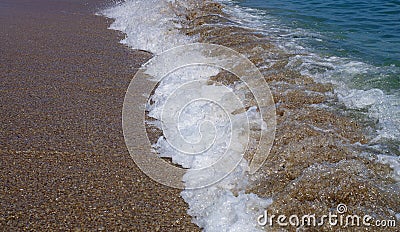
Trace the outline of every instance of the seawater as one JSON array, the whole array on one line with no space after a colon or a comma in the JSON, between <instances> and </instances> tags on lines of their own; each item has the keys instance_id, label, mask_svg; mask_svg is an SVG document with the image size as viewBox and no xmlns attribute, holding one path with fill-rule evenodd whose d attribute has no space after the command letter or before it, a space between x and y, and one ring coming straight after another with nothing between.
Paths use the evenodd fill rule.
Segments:
<instances>
[{"instance_id":1,"label":"seawater","mask_svg":"<svg viewBox=\"0 0 400 232\"><path fill-rule=\"evenodd\" d=\"M292 37L297 39L297 42L326 56L333 56L346 57L380 66L400 65L400 2L393 0L373 0L369 1L355 0L346 0L326 1L318 0L302 1L284 0L280 1L274 0L247 0L243 1L232 1L237 5L259 10L265 14L275 17L279 20L280 28L284 27L293 33Z\"/></svg>"},{"instance_id":2,"label":"seawater","mask_svg":"<svg viewBox=\"0 0 400 232\"><path fill-rule=\"evenodd\" d=\"M295 55L291 60L291 68L313 77L319 81L333 83L336 87L335 92L348 109L365 110L366 116L378 122L378 128L375 128L375 141L391 140L390 143L396 144L390 153L399 154L400 144L400 3L396 1L375 0L371 1L348 0L330 1L321 1L315 0L302 2L287 0L279 1L247 0L245 1L219 1L230 5L229 13L246 20L243 23L260 30L268 36L285 51Z\"/></svg>"},{"instance_id":3,"label":"seawater","mask_svg":"<svg viewBox=\"0 0 400 232\"><path fill-rule=\"evenodd\" d=\"M218 1L226 5L223 11L237 25L260 33L281 50L290 55L286 67L311 77L322 83L332 83L337 101L332 105L319 105L315 107L325 107L358 116L369 123L366 131L371 142L359 146L374 150L379 162L386 164L394 169L393 177L399 181L400 130L399 57L398 35L398 3L394 1L386 1L379 6L378 1L344 1L326 2L310 1L298 3L294 1ZM189 205L188 213L194 217L193 221L206 231L252 231L263 230L255 223L260 210L268 208L273 202L272 197L261 197L254 193L248 193L249 178L246 174L247 162L243 161L229 177L217 185L196 191L184 190L181 195ZM198 41L199 37L184 34L181 30L184 26L179 23L193 1L178 1L156 0L144 1L128 0L102 12L104 15L116 19L110 28L126 32L126 37L122 42L135 49L144 49L156 54L174 47ZM152 98L153 103L147 106L150 115L161 123L157 113L171 91L182 85L182 81L193 78L206 79L219 71L202 67L178 72L161 82ZM304 175L299 177L299 182L306 180L316 172L327 173L333 170L351 169L364 171L365 167L355 161L341 161L333 164L320 164L312 165L304 171ZM196 164L169 148L165 138L161 137L154 145L162 157L170 157L174 163L189 168ZM185 131L191 136L196 134L199 119L206 111L215 112L209 105L199 104L195 109L186 111L186 120ZM226 127L225 121L216 118L221 127ZM391 215L396 215L400 212L391 210ZM250 108L247 113L253 114L254 108ZM211 160L206 157L202 158L206 163ZM393 191L398 189L398 185L394 184ZM267 61L274 64L272 59Z\"/></svg>"},{"instance_id":4,"label":"seawater","mask_svg":"<svg viewBox=\"0 0 400 232\"><path fill-rule=\"evenodd\" d=\"M186 189L182 191L181 196L189 205L189 214L194 217L193 222L206 231L219 231L222 227L226 231L260 231L257 221L257 216L273 201L269 198L261 198L254 194L245 192L248 181L246 172L249 168L246 160L241 158L241 161L233 171L221 181L211 186L192 190ZM165 137L161 136L153 146L159 153L161 157L171 158L174 163L190 169L183 180L187 186L195 186L214 173L207 173L203 176L191 176L190 168L200 169L216 162L229 146L230 140L239 141L244 126L248 118L259 118L259 114L254 107L235 115L222 111L219 106L206 101L197 101L185 108L180 118L182 122L180 130L186 140L201 140L201 134L198 130L202 122L213 122L219 133L212 148L208 149L200 155L195 156L181 152L173 147ZM135 49L144 49L156 54L177 46L191 43L196 41L196 36L186 36L181 34L179 30L181 26L176 22L180 19L177 15L180 8L170 8L170 1L156 0L150 1L127 1L101 13L116 19L110 28L124 32L128 35L121 42ZM199 66L201 67L184 67L168 75L160 81L146 108L150 117L157 120L155 124L161 129L163 107L171 107L165 105L171 94L188 82L206 80L219 73L220 69ZM225 87L204 84L196 89L206 97L211 95L220 96L222 102L235 99L222 99L229 96L230 90L224 95ZM244 155L245 147L238 143L233 150L228 150L228 157ZM181 96L181 102L186 105L185 96ZM232 122L239 126L231 126ZM224 113L230 114L227 118ZM159 70L153 70L155 74ZM231 89L234 93L238 91ZM185 0L180 3L185 4Z\"/></svg>"}]
</instances>

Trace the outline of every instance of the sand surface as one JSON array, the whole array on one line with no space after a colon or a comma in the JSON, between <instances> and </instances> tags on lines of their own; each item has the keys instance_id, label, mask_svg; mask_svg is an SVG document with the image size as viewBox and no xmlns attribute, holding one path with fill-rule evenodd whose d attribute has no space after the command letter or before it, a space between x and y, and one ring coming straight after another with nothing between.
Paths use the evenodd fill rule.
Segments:
<instances>
[{"instance_id":1,"label":"sand surface","mask_svg":"<svg viewBox=\"0 0 400 232\"><path fill-rule=\"evenodd\" d=\"M180 191L159 185L144 175L137 167L129 155L122 136L121 111L125 92L138 67L150 57L148 53L130 50L117 42L124 36L120 33L106 29L112 20L93 15L97 10L108 5L102 1L69 1L33 0L17 1L7 0L0 3L0 163L0 231L35 230L39 231L72 230L78 231L96 230L164 231L179 230L194 231L199 230L185 213L187 205L179 196Z\"/></svg>"}]
</instances>

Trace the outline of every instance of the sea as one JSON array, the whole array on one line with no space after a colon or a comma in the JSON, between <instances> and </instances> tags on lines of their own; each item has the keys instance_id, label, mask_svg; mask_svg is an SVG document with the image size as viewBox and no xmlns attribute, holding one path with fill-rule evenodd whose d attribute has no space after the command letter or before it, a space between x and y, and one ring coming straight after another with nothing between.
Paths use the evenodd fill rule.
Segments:
<instances>
[{"instance_id":1,"label":"sea","mask_svg":"<svg viewBox=\"0 0 400 232\"><path fill-rule=\"evenodd\" d=\"M369 116L377 119L382 124L381 137L390 137L396 140L400 138L400 18L400 1L365 1L350 0L328 1L275 1L249 0L247 1L224 1L236 10L245 12L252 16L257 16L257 20L248 19L256 27L262 30L271 37L277 44L290 53L301 54L298 58L304 61L299 67L294 67L304 73L312 76L320 81L334 83L341 98L348 108L364 109L368 108Z\"/></svg>"},{"instance_id":2,"label":"sea","mask_svg":"<svg viewBox=\"0 0 400 232\"><path fill-rule=\"evenodd\" d=\"M292 214L339 212L339 204L354 214L370 215L376 220L390 220L400 223L400 0L324 0L295 1L291 0L245 0L241 1L225 0L208 1L178 0L125 0L104 10L99 13L115 20L110 29L122 31L127 35L121 42L131 48L149 51L156 56L176 47L200 42L227 46L243 54L255 64L266 78L275 100L276 114L276 138L266 165L254 177L248 173L250 160L244 158L231 173L218 183L198 189L188 188L194 186L209 175L201 176L186 175L183 179L187 188L182 190L181 196L188 204L188 213L203 231L269 231L303 229L308 227L303 225L272 225L272 221L262 225L259 219L265 217L265 210L288 217ZM193 103L191 108L176 99L176 105L185 105L181 115L180 135L187 138L179 143L196 143L201 141L203 131L201 126L203 121L213 124L216 130L230 135L225 138L217 136L212 148L202 152L201 156L185 156L185 152L174 145L173 136L167 137L162 113L171 96L189 81L201 81L205 85L186 92L178 99L191 100L184 97L199 88L202 92L201 99L209 95L216 101L225 101L226 96L215 93L224 91L247 97L240 82L232 81L227 84L229 92L216 85L209 89L207 80L218 75L222 70L214 67L187 67L167 76L157 83L157 87L149 96L145 114L154 120L148 123L159 128L161 132L159 138L153 142L153 148L162 157L170 159L173 163L189 170L203 167L217 161L222 150L230 151L228 141L243 142L239 130L232 129L231 124L247 118L255 131L263 131L264 127L258 122L262 116L259 107L250 100L244 111L237 110L235 114L227 113L206 101ZM317 220L320 224L318 231L337 231L341 228ZM234 147L233 156L247 153L246 145ZM250 144L257 143L257 138L249 138ZM386 228L395 231L399 228L392 225ZM363 229L354 226L355 231Z\"/></svg>"}]
</instances>

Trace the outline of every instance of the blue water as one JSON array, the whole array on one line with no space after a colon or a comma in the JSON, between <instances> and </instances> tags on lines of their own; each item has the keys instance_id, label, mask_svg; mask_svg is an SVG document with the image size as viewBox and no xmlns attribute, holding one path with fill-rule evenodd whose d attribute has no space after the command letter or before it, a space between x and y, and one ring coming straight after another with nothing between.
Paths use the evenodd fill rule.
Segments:
<instances>
[{"instance_id":1,"label":"blue water","mask_svg":"<svg viewBox=\"0 0 400 232\"><path fill-rule=\"evenodd\" d=\"M238 18L243 17L248 19L243 23L256 27L262 32L266 33L269 38L289 53L294 54L288 66L308 75L315 77L318 81L334 83L335 87L335 92L349 109L359 110L378 123L377 130L383 137L394 139L396 146L396 155L400 150L400 8L400 0L306 0L302 1L290 0L247 0L237 1L221 0L236 9L247 12L250 16L237 14Z\"/></svg>"},{"instance_id":2,"label":"blue water","mask_svg":"<svg viewBox=\"0 0 400 232\"><path fill-rule=\"evenodd\" d=\"M279 41L295 41L296 46L298 45L322 57L338 57L370 65L369 67L355 67L360 71L347 77L341 77L340 71L335 74L330 74L333 78L342 79L347 79L347 85L352 88L365 90L377 88L388 94L399 94L400 90L400 0L308 0L304 1L288 0L245 0L239 1L228 1L245 9L256 9L255 13L265 18L260 20L265 22L264 29ZM332 64L337 68L341 64Z\"/></svg>"},{"instance_id":3,"label":"blue water","mask_svg":"<svg viewBox=\"0 0 400 232\"><path fill-rule=\"evenodd\" d=\"M288 0L246 0L235 2L242 6L260 9L264 10L269 14L276 17L286 26L293 28L302 28L321 35L322 39L314 40L303 40L304 45L312 47L323 54L348 57L381 66L393 65L400 66L400 0L308 0L304 1Z\"/></svg>"}]
</instances>

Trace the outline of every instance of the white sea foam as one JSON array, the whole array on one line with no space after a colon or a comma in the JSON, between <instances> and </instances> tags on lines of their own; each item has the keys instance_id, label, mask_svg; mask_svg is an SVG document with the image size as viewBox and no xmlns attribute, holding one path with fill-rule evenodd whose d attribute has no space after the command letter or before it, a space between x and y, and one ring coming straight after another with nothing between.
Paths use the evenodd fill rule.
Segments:
<instances>
[{"instance_id":1,"label":"white sea foam","mask_svg":"<svg viewBox=\"0 0 400 232\"><path fill-rule=\"evenodd\" d=\"M377 130L378 135L371 141L376 142L382 139L389 139L398 140L400 137L400 100L398 96L384 94L382 90L378 89L362 90L342 88L336 91L340 100L345 103L348 108L357 109L367 109L369 117L377 120L379 127Z\"/></svg>"},{"instance_id":2,"label":"white sea foam","mask_svg":"<svg viewBox=\"0 0 400 232\"><path fill-rule=\"evenodd\" d=\"M272 199L263 199L254 194L246 194L247 179L246 172L248 168L247 160L242 159L236 169L222 181L210 187L193 190L185 190L180 194L189 205L189 214L193 216L194 222L206 231L258 231L256 217L267 207L272 203ZM308 52L309 56L299 56L292 58L290 65L322 82L330 82L338 86L335 90L340 100L349 108L367 110L368 116L378 119L380 127L379 131L380 138L400 139L399 96L389 95L378 89L357 89L349 85L353 74L368 71L365 64L333 57L327 59ZM179 33L179 19L168 5L174 1L160 0L139 1L135 0L128 0L121 4L104 11L103 14L116 20L110 27L124 32L128 35L122 42L133 48L147 50L156 54L176 46L196 41L196 39ZM202 122L208 121L224 135L217 138L213 147L205 152L205 156L192 156L181 153L169 144L165 137L160 137L154 146L162 156L172 158L173 162L188 168L197 168L210 165L220 158L220 151L226 149L227 141L238 134L233 133L226 117L233 119L239 122L250 116L257 119L255 108L250 108L248 112L237 115L229 115L221 111L219 107L208 102L198 102L182 111L180 129L184 137L190 142L197 142L201 137L200 129ZM150 116L159 120L155 124L161 128L162 109L170 93L189 81L195 80L200 81L218 73L219 69L207 67L198 67L178 70L169 76L163 79L152 97L154 103L146 105ZM275 25L276 21L271 19L267 25L257 11L238 7L225 9L228 13L234 15L239 23L251 27L256 27L267 34L281 32L282 28ZM285 34L282 34L280 47L285 49L300 50L305 53L306 48L300 46L294 41L284 40ZM380 161L389 164L398 175L398 158L379 156ZM204 95L212 95L215 90L222 87L204 85L202 89ZM189 171L184 178L186 185L190 185L202 178L191 176ZM245 149L239 145L234 156L241 156Z\"/></svg>"},{"instance_id":3,"label":"white sea foam","mask_svg":"<svg viewBox=\"0 0 400 232\"><path fill-rule=\"evenodd\" d=\"M349 109L355 109L367 111L366 115L378 123L376 131L377 135L373 142L377 142L383 139L393 139L400 142L400 93L387 93L379 89L366 86L354 86L355 81L359 75L371 75L380 76L377 78L384 78L392 73L395 68L399 72L398 68L392 67L378 67L354 60L332 56L330 57L322 57L314 53L311 49L301 46L296 37L303 39L305 37L320 40L324 40L324 35L318 34L299 28L288 28L279 23L279 20L269 15L266 15L263 11L235 5L233 1L227 0L217 0L230 6L225 9L227 13L232 14L237 18L242 18L241 22L250 27L254 27L268 35L275 44L280 48L289 53L300 54L291 58L288 67L292 69L300 71L302 74L311 76L317 81L325 83L331 83L335 85L335 91L340 101L344 103Z\"/></svg>"},{"instance_id":4,"label":"white sea foam","mask_svg":"<svg viewBox=\"0 0 400 232\"><path fill-rule=\"evenodd\" d=\"M358 75L367 75L379 72L386 72L381 68L372 66L361 62L353 61L343 58L335 57L325 58L324 61L320 58L313 55L307 58L302 57L302 73L313 76L318 81L326 83L331 83L335 85L335 93L338 97L339 101L343 102L347 108L361 110L365 111L367 116L377 122L377 135L371 142L378 142L384 139L400 140L400 95L397 93L386 93L382 90L377 88L368 88L368 86L355 86L355 80ZM310 67L315 69L310 72ZM317 69L321 70L315 71Z\"/></svg>"},{"instance_id":5,"label":"white sea foam","mask_svg":"<svg viewBox=\"0 0 400 232\"><path fill-rule=\"evenodd\" d=\"M126 33L126 37L120 42L128 45L130 48L145 50L155 53L159 53L175 46L186 44L194 41L195 39L179 33L180 24L178 23L179 19L170 6L174 1L160 0L148 0L144 1L138 0L128 0L116 6L105 10L101 13L107 17L115 19L110 28L116 30Z\"/></svg>"},{"instance_id":6,"label":"white sea foam","mask_svg":"<svg viewBox=\"0 0 400 232\"><path fill-rule=\"evenodd\" d=\"M338 57L331 57L323 58L314 54L310 54L306 56L296 56L291 59L290 65L294 68L300 70L303 74L312 76L318 81L325 83L331 83L335 85L335 93L340 101L344 103L349 109L363 110L367 112L366 115L378 123L377 136L373 141L378 141L382 139L390 139L399 140L400 136L400 93L387 93L380 89L376 88L368 88L368 84L355 84L358 76L376 75L380 73L380 78L385 78L394 67L377 67L361 62Z\"/></svg>"},{"instance_id":7,"label":"white sea foam","mask_svg":"<svg viewBox=\"0 0 400 232\"><path fill-rule=\"evenodd\" d=\"M378 155L378 162L389 165L394 171L393 176L394 179L398 181L400 181L400 157L396 156L386 155L380 154L382 155Z\"/></svg>"},{"instance_id":8,"label":"white sea foam","mask_svg":"<svg viewBox=\"0 0 400 232\"><path fill-rule=\"evenodd\" d=\"M183 178L186 187L197 186L203 182L207 182L215 176L217 172L230 173L223 180L205 188L184 190L181 195L189 205L189 214L194 217L194 222L206 231L258 231L257 218L268 205L272 203L272 199L263 199L254 194L248 194L244 192L248 183L246 173L248 169L247 161L242 157L249 139L243 135L244 127L248 122L258 124L260 117L256 107L249 108L247 112L233 115L229 113L236 109L227 110L214 102L240 107L229 93L240 95L240 88L209 85L204 84L191 90L203 96L198 99L214 99L213 102L206 101L193 102L182 109L180 117L180 129L181 135L191 142L197 142L202 139L199 129L202 122L211 122L217 134L210 149L195 155L188 155L188 147L183 148L169 144L176 139L168 139L160 137L155 147L162 157L171 157L173 162L181 165L186 168L190 168ZM168 102L175 91L182 91L182 86L191 81L203 81L216 74L220 71L215 68L204 66L190 66L175 71L164 78L159 85L151 99L154 104L148 104L149 116L162 120L162 115ZM240 161L238 165L225 162L211 173L208 169L199 176L199 169L208 167L218 162L222 155L227 156L234 162ZM191 102L185 96L186 88L182 95L177 94L177 99L183 103ZM237 166L234 170L224 170L224 166L229 168ZM174 106L182 104L177 102Z\"/></svg>"},{"instance_id":9,"label":"white sea foam","mask_svg":"<svg viewBox=\"0 0 400 232\"><path fill-rule=\"evenodd\" d=\"M247 18L241 22L253 21L247 25L258 27L258 29L271 37L271 41L275 42L278 47L289 53L300 54L290 58L288 68L300 71L303 75L307 75L313 77L317 81L324 83L331 83L335 85L334 92L340 101L349 109L353 109L363 113L377 124L374 131L370 136L374 136L370 143L370 147L380 150L384 150L388 152L384 145L380 148L380 143L385 143L390 140L400 143L400 92L392 92L389 93L377 88L369 87L367 83L355 84L359 81L360 75L363 78L373 75L375 80L384 79L395 72L399 74L399 68L395 67L378 67L358 61L334 56L328 57L322 57L314 53L311 49L301 46L296 37L304 39L304 37L320 40L325 40L324 36L302 29L287 28L281 25L278 19L263 14L265 13L249 8L235 6L230 0L220 0L220 2L227 3L232 7L226 11L230 14L234 14L237 18ZM400 182L399 175L399 157L394 154L389 155L378 155L378 161L388 165L394 170L393 177Z\"/></svg>"},{"instance_id":10,"label":"white sea foam","mask_svg":"<svg viewBox=\"0 0 400 232\"><path fill-rule=\"evenodd\" d=\"M164 130L165 136L160 137L154 147L159 153L161 157L169 157L175 163L189 169L183 180L187 188L181 194L189 206L188 213L194 218L194 222L206 231L258 231L257 217L266 207L272 203L272 199L263 199L254 194L246 194L245 190L248 183L246 174L249 168L247 162L243 157L249 138L244 132L249 119L253 126L260 122L260 116L255 106L242 113L232 114L241 106L233 95L244 95L238 86L229 87L216 85L210 85L206 83L210 76L217 75L220 69L206 66L187 66L174 71L162 79L147 105L148 115L158 120L153 124ZM116 19L110 28L126 32L126 37L122 42L132 48L147 50L157 54L177 46L193 42L197 39L179 33L179 19L169 5L174 1L160 0L139 1L129 0L102 12L106 16ZM210 179L218 172L230 174L220 181L210 186L198 189L188 189L192 186L198 186ZM175 113L180 113L177 117L179 121L179 134L168 134L168 128L164 128L166 121L175 117ZM221 160L223 156L230 157L224 163L209 171L201 172L202 168L209 167ZM205 139L204 147L191 148L185 144L195 144L202 141L209 134L215 136ZM163 70L148 70L149 75L156 76ZM191 102L190 97L194 92L200 101ZM180 141L179 136L185 140L173 145L173 141ZM203 152L195 155L189 153L195 153L201 148ZM259 129L264 130L264 125L258 125ZM179 59L165 62L180 62ZM179 106L185 106L180 109L174 109ZM184 5L184 0L179 2ZM210 130L215 130L213 135ZM227 169L237 166L232 170ZM167 110L167 118L164 117Z\"/></svg>"}]
</instances>

